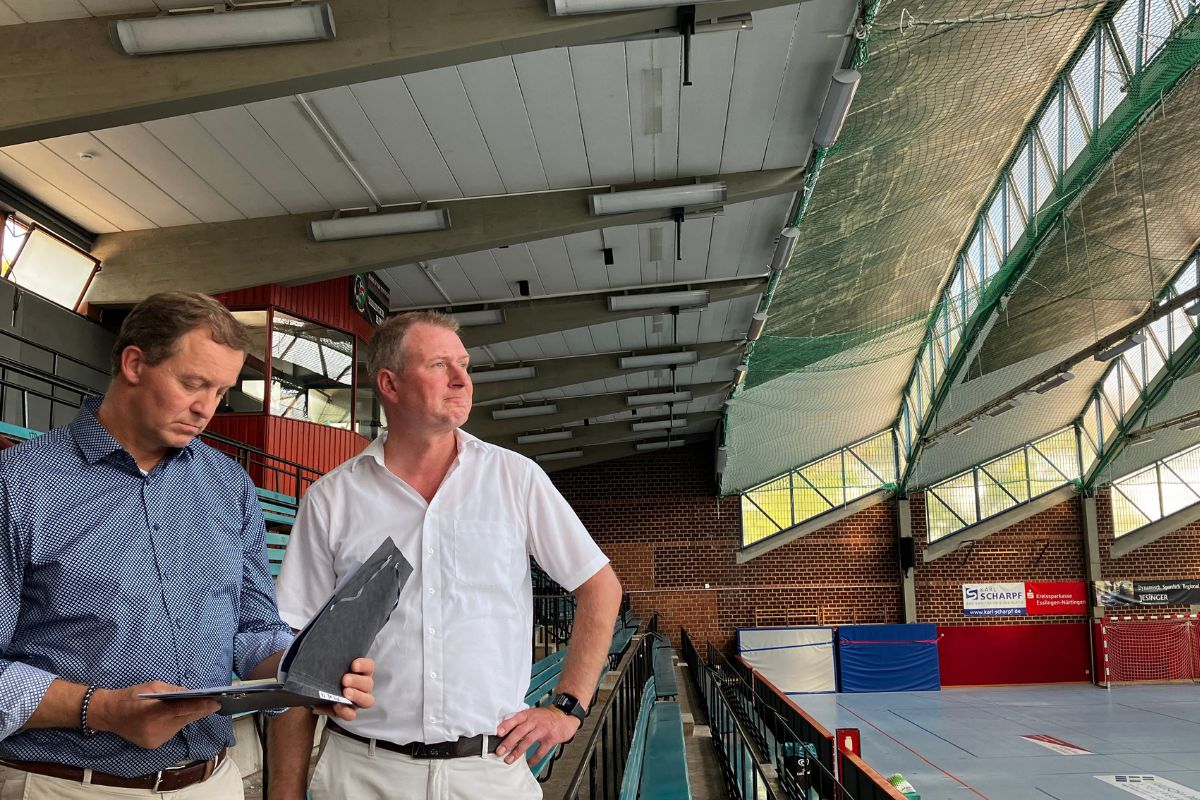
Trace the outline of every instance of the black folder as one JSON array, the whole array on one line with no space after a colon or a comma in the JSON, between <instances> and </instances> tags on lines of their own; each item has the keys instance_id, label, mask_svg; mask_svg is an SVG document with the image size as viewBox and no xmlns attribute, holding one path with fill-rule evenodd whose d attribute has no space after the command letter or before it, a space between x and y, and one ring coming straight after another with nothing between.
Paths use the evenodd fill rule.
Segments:
<instances>
[{"instance_id":1,"label":"black folder","mask_svg":"<svg viewBox=\"0 0 1200 800\"><path fill-rule=\"evenodd\" d=\"M202 698L216 700L221 704L220 713L226 715L276 708L336 703L352 705L342 694L341 681L349 666L349 659L364 656L397 605L399 594L412 572L412 567L390 538L386 539L367 560L342 580L332 595L314 617L297 635L281 659L277 679L252 680L232 685L174 692L140 694L143 698L169 700Z\"/></svg>"}]
</instances>

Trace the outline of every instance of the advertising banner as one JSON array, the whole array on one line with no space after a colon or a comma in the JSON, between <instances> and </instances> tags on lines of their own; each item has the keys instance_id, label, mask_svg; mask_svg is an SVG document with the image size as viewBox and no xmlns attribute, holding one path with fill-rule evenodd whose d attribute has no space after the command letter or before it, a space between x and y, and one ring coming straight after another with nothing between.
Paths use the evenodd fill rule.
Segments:
<instances>
[{"instance_id":1,"label":"advertising banner","mask_svg":"<svg viewBox=\"0 0 1200 800\"><path fill-rule=\"evenodd\" d=\"M979 584L963 584L963 616L1012 616L1085 614L1088 610L1088 600L1086 584L1080 581L1070 582L1031 582L1020 582Z\"/></svg>"},{"instance_id":2,"label":"advertising banner","mask_svg":"<svg viewBox=\"0 0 1200 800\"><path fill-rule=\"evenodd\" d=\"M1180 605L1200 605L1200 580L1181 579L1154 581L1099 581L1095 582L1096 604L1108 607L1134 607Z\"/></svg>"},{"instance_id":3,"label":"advertising banner","mask_svg":"<svg viewBox=\"0 0 1200 800\"><path fill-rule=\"evenodd\" d=\"M1023 582L1008 583L964 584L962 588L963 594L963 607L965 616L1026 616L1025 586Z\"/></svg>"}]
</instances>

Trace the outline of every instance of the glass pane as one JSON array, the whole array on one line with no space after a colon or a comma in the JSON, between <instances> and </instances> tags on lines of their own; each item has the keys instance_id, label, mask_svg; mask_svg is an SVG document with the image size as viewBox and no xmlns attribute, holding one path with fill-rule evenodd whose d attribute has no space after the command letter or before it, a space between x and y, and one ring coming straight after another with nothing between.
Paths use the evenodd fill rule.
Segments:
<instances>
[{"instance_id":1,"label":"glass pane","mask_svg":"<svg viewBox=\"0 0 1200 800\"><path fill-rule=\"evenodd\" d=\"M996 192L990 203L987 214L988 223L996 240L1000 247L1002 254L1007 254L1009 247L1005 240L1005 227L1004 223L1005 211L1005 198L1002 190L1005 185L1002 181L1000 191Z\"/></svg>"},{"instance_id":2,"label":"glass pane","mask_svg":"<svg viewBox=\"0 0 1200 800\"><path fill-rule=\"evenodd\" d=\"M1026 218L1023 204L1017 200L1013 184L1009 182L1009 189L1006 193L1007 200L1008 244L1009 250L1015 247L1026 227Z\"/></svg>"},{"instance_id":3,"label":"glass pane","mask_svg":"<svg viewBox=\"0 0 1200 800\"><path fill-rule=\"evenodd\" d=\"M1086 130L1090 131L1094 129L1096 117L1096 93L1097 45L1094 37L1080 58L1072 68L1070 75L1070 80L1081 103L1081 109Z\"/></svg>"},{"instance_id":4,"label":"glass pane","mask_svg":"<svg viewBox=\"0 0 1200 800\"><path fill-rule=\"evenodd\" d=\"M1051 195L1057 183L1057 179L1045 150L1040 146L1036 148L1037 156L1035 160L1036 169L1035 182L1036 186L1035 207L1040 210L1043 205Z\"/></svg>"},{"instance_id":5,"label":"glass pane","mask_svg":"<svg viewBox=\"0 0 1200 800\"><path fill-rule=\"evenodd\" d=\"M1027 473L1024 447L985 464L986 470L994 480L1016 498L1016 502L1023 502L1029 499L1027 483Z\"/></svg>"},{"instance_id":6,"label":"glass pane","mask_svg":"<svg viewBox=\"0 0 1200 800\"><path fill-rule=\"evenodd\" d=\"M934 542L963 528L963 524L932 490L926 493L926 513L929 542Z\"/></svg>"},{"instance_id":7,"label":"glass pane","mask_svg":"<svg viewBox=\"0 0 1200 800\"><path fill-rule=\"evenodd\" d=\"M1061 172L1061 135L1062 131L1061 118L1061 92L1056 92L1044 110L1037 127L1039 136L1049 158L1053 174L1056 178Z\"/></svg>"},{"instance_id":8,"label":"glass pane","mask_svg":"<svg viewBox=\"0 0 1200 800\"><path fill-rule=\"evenodd\" d=\"M1113 498L1120 494L1139 512L1144 521L1139 524L1160 519L1162 515L1160 510L1158 483L1156 477L1156 467L1146 469L1113 483Z\"/></svg>"},{"instance_id":9,"label":"glass pane","mask_svg":"<svg viewBox=\"0 0 1200 800\"><path fill-rule=\"evenodd\" d=\"M984 471L980 471L978 478L979 503L981 519L987 519L1015 506L1017 502L1004 491L999 483Z\"/></svg>"},{"instance_id":10,"label":"glass pane","mask_svg":"<svg viewBox=\"0 0 1200 800\"><path fill-rule=\"evenodd\" d=\"M1040 448L1030 448L1029 455L1030 498L1039 496L1067 483L1066 479L1052 463L1040 452Z\"/></svg>"},{"instance_id":11,"label":"glass pane","mask_svg":"<svg viewBox=\"0 0 1200 800\"><path fill-rule=\"evenodd\" d=\"M1020 148L1010 170L1010 194L1014 191L1020 201L1021 208L1025 210L1025 218L1028 219L1031 199L1030 185L1031 181L1029 154L1029 140L1025 139Z\"/></svg>"},{"instance_id":12,"label":"glass pane","mask_svg":"<svg viewBox=\"0 0 1200 800\"><path fill-rule=\"evenodd\" d=\"M219 410L224 413L235 412L263 414L265 407L265 395L264 370L268 345L267 310L232 312L234 317L246 327L250 341L245 362L239 375L238 382L227 394Z\"/></svg>"},{"instance_id":13,"label":"glass pane","mask_svg":"<svg viewBox=\"0 0 1200 800\"><path fill-rule=\"evenodd\" d=\"M934 492L947 507L964 520L966 524L973 524L979 520L976 514L976 499L973 474L968 472L931 487L930 491Z\"/></svg>"},{"instance_id":14,"label":"glass pane","mask_svg":"<svg viewBox=\"0 0 1200 800\"><path fill-rule=\"evenodd\" d=\"M1183 477L1168 466L1164 465L1159 471L1163 512L1164 516L1168 516L1196 503L1200 498L1194 485L1189 485Z\"/></svg>"},{"instance_id":15,"label":"glass pane","mask_svg":"<svg viewBox=\"0 0 1200 800\"><path fill-rule=\"evenodd\" d=\"M1114 531L1114 537L1119 537L1153 521L1125 495L1123 491L1114 485L1111 492L1111 502Z\"/></svg>"},{"instance_id":16,"label":"glass pane","mask_svg":"<svg viewBox=\"0 0 1200 800\"><path fill-rule=\"evenodd\" d=\"M1077 160L1088 144L1089 134L1083 123L1083 114L1073 97L1068 97L1065 113L1066 125L1066 131L1065 142L1067 163L1064 167L1064 171Z\"/></svg>"},{"instance_id":17,"label":"glass pane","mask_svg":"<svg viewBox=\"0 0 1200 800\"><path fill-rule=\"evenodd\" d=\"M1174 28L1175 22L1172 12L1165 0L1151 0L1149 11L1149 16L1145 47L1146 52L1145 59L1146 63L1152 61L1162 49Z\"/></svg>"},{"instance_id":18,"label":"glass pane","mask_svg":"<svg viewBox=\"0 0 1200 800\"><path fill-rule=\"evenodd\" d=\"M1101 99L1100 112L1102 120L1107 120L1113 111L1125 97L1125 73L1110 44L1110 40L1105 37L1104 59L1101 80ZM1137 4L1135 0L1125 7Z\"/></svg>"},{"instance_id":19,"label":"glass pane","mask_svg":"<svg viewBox=\"0 0 1200 800\"><path fill-rule=\"evenodd\" d=\"M0 233L0 270L0 277L7 277L8 273L28 234L28 229L9 216L5 223L4 229Z\"/></svg>"},{"instance_id":20,"label":"glass pane","mask_svg":"<svg viewBox=\"0 0 1200 800\"><path fill-rule=\"evenodd\" d=\"M743 520L743 540L748 544L792 526L791 504L790 475L784 475L746 493L742 500Z\"/></svg>"},{"instance_id":21,"label":"glass pane","mask_svg":"<svg viewBox=\"0 0 1200 800\"><path fill-rule=\"evenodd\" d=\"M1035 443L1037 450L1042 458L1046 459L1050 465L1060 472L1064 481L1078 478L1077 440L1074 427L1068 427Z\"/></svg>"},{"instance_id":22,"label":"glass pane","mask_svg":"<svg viewBox=\"0 0 1200 800\"><path fill-rule=\"evenodd\" d=\"M272 381L271 414L347 429L351 428L353 383L355 368L353 335L277 312L273 316L271 377Z\"/></svg>"},{"instance_id":23,"label":"glass pane","mask_svg":"<svg viewBox=\"0 0 1200 800\"><path fill-rule=\"evenodd\" d=\"M1140 68L1141 62L1139 56L1141 49L1139 41L1139 18L1143 3L1138 0L1128 0L1122 7L1115 16L1113 22L1120 44L1126 56L1128 63L1133 66L1135 70Z\"/></svg>"},{"instance_id":24,"label":"glass pane","mask_svg":"<svg viewBox=\"0 0 1200 800\"><path fill-rule=\"evenodd\" d=\"M34 293L68 309L75 310L83 292L96 269L96 262L89 256L36 227L27 237L25 242L7 275L10 280Z\"/></svg>"},{"instance_id":25,"label":"glass pane","mask_svg":"<svg viewBox=\"0 0 1200 800\"><path fill-rule=\"evenodd\" d=\"M894 465L892 434L889 430L867 441L853 447L852 449L855 454L870 466L873 471L885 482L892 482L896 480Z\"/></svg>"},{"instance_id":26,"label":"glass pane","mask_svg":"<svg viewBox=\"0 0 1200 800\"><path fill-rule=\"evenodd\" d=\"M842 469L842 457L840 452L796 470L820 493L811 497L812 505L802 511L800 507L800 494L797 492L797 511L796 516L798 521L822 513L832 507L842 506L845 502ZM805 484L799 479L796 483L798 489Z\"/></svg>"}]
</instances>

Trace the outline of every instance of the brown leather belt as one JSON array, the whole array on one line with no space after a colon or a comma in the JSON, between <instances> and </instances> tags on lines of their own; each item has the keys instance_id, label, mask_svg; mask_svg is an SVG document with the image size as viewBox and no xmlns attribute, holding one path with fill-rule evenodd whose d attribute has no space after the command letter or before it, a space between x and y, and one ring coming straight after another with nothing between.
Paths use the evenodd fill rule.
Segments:
<instances>
[{"instance_id":1,"label":"brown leather belt","mask_svg":"<svg viewBox=\"0 0 1200 800\"><path fill-rule=\"evenodd\" d=\"M500 736L479 735L472 737L463 737L455 741L428 744L421 742L399 744L380 739L373 739L350 732L329 720L326 727L338 734L364 743L419 759L447 759L473 756L478 757L488 753L494 753L502 740Z\"/></svg>"},{"instance_id":2,"label":"brown leather belt","mask_svg":"<svg viewBox=\"0 0 1200 800\"><path fill-rule=\"evenodd\" d=\"M91 772L91 783L97 785L168 792L177 791L208 779L227 757L227 749L223 748L216 756L210 759L141 776L126 777L95 771ZM10 768L60 779L83 783L85 778L85 769L54 763L0 759L0 764Z\"/></svg>"}]
</instances>

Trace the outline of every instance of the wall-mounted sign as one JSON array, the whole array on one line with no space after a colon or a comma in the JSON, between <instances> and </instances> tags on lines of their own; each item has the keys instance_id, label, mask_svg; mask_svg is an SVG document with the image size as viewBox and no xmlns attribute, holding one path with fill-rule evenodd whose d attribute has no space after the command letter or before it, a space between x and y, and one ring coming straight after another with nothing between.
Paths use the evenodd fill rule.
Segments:
<instances>
[{"instance_id":1,"label":"wall-mounted sign","mask_svg":"<svg viewBox=\"0 0 1200 800\"><path fill-rule=\"evenodd\" d=\"M964 584L962 588L964 616L1012 616L1085 614L1089 608L1086 587L1083 582L1010 582L1008 583Z\"/></svg>"},{"instance_id":2,"label":"wall-mounted sign","mask_svg":"<svg viewBox=\"0 0 1200 800\"><path fill-rule=\"evenodd\" d=\"M1095 582L1096 604L1111 607L1187 605L1200 605L1200 580L1180 579L1154 581L1132 581L1128 580L1108 581L1099 581Z\"/></svg>"},{"instance_id":3,"label":"wall-mounted sign","mask_svg":"<svg viewBox=\"0 0 1200 800\"><path fill-rule=\"evenodd\" d=\"M390 304L390 292L387 286L371 271L354 275L351 281L351 304L371 325L378 326L387 317Z\"/></svg>"}]
</instances>

